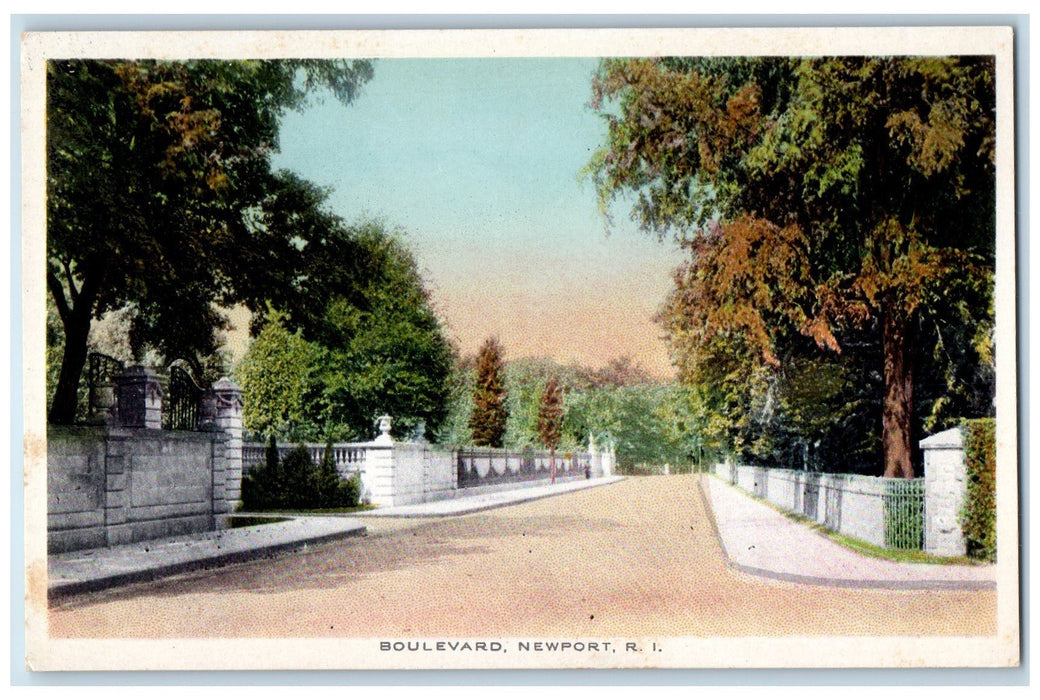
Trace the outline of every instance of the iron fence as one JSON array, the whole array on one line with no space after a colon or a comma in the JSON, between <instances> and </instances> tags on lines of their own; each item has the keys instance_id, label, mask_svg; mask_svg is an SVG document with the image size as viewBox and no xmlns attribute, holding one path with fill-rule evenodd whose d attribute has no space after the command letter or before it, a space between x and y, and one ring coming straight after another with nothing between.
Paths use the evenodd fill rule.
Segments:
<instances>
[{"instance_id":1,"label":"iron fence","mask_svg":"<svg viewBox=\"0 0 1040 700\"><path fill-rule=\"evenodd\" d=\"M168 399L163 407L162 426L164 430L176 430L193 431L198 428L200 404L204 391L182 364L174 363L169 370Z\"/></svg>"},{"instance_id":2,"label":"iron fence","mask_svg":"<svg viewBox=\"0 0 1040 700\"><path fill-rule=\"evenodd\" d=\"M885 546L892 549L919 550L924 548L924 520L925 516L924 501L925 496L924 479L885 479L884 509L885 519Z\"/></svg>"}]
</instances>

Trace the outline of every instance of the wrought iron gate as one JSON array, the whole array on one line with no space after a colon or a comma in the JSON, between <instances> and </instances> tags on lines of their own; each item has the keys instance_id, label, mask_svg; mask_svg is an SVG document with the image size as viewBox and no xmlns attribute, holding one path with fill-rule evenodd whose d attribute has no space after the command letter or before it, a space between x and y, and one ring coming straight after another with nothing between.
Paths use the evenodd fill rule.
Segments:
<instances>
[{"instance_id":1,"label":"wrought iron gate","mask_svg":"<svg viewBox=\"0 0 1040 700\"><path fill-rule=\"evenodd\" d=\"M193 431L198 428L200 403L204 391L195 380L182 361L178 361L170 366L169 371L168 397L163 407L162 426L164 430L176 430Z\"/></svg>"}]
</instances>

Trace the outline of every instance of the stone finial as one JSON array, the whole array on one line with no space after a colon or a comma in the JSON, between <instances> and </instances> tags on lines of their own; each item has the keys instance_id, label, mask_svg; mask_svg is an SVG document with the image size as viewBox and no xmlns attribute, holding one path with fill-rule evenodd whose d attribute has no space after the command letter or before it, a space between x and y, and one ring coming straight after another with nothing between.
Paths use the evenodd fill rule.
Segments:
<instances>
[{"instance_id":1,"label":"stone finial","mask_svg":"<svg viewBox=\"0 0 1040 700\"><path fill-rule=\"evenodd\" d=\"M373 441L378 444L391 444L393 441L390 432L392 424L392 416L385 414L378 418L378 427L380 431L380 435Z\"/></svg>"}]
</instances>

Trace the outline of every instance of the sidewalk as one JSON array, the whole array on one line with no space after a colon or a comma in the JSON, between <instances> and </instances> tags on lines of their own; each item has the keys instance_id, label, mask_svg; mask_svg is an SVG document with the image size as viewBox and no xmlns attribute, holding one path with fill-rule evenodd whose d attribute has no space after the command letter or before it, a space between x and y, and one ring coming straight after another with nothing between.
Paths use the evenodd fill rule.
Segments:
<instances>
[{"instance_id":1,"label":"sidewalk","mask_svg":"<svg viewBox=\"0 0 1040 700\"><path fill-rule=\"evenodd\" d=\"M593 479L578 479L569 481L515 489L441 500L424 503L381 508L356 514L358 518L379 517L436 517L462 515L567 493L592 487L610 484L621 480L625 477L613 476Z\"/></svg>"},{"instance_id":2,"label":"sidewalk","mask_svg":"<svg viewBox=\"0 0 1040 700\"><path fill-rule=\"evenodd\" d=\"M225 529L218 531L52 555L48 556L48 597L53 599L66 595L78 594L225 564L259 558L278 552L339 538L364 535L368 531L362 519L374 517L438 517L460 515L552 496L616 482L623 477L608 477L517 489L412 505L374 509L349 516L294 516L289 519L267 524Z\"/></svg>"},{"instance_id":3,"label":"sidewalk","mask_svg":"<svg viewBox=\"0 0 1040 700\"><path fill-rule=\"evenodd\" d=\"M944 565L895 562L866 556L841 546L805 525L788 518L770 506L711 475L701 478L702 494L708 503L719 538L730 567L749 574L799 583L856 588L972 590L995 589L996 573L994 565Z\"/></svg>"}]
</instances>

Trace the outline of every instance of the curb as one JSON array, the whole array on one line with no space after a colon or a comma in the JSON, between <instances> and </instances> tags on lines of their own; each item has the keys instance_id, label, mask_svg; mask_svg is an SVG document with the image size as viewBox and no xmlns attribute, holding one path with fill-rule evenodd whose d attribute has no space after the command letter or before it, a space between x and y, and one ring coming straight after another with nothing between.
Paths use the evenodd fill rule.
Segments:
<instances>
[{"instance_id":1,"label":"curb","mask_svg":"<svg viewBox=\"0 0 1040 700\"><path fill-rule=\"evenodd\" d=\"M164 564L160 563L132 571L127 571L84 580L59 582L48 585L48 603L52 604L65 598L135 583L141 583L192 571L213 569L230 564L265 558L278 553L308 545L352 537L367 535L367 527L362 525L352 529L264 545Z\"/></svg>"}]
</instances>

